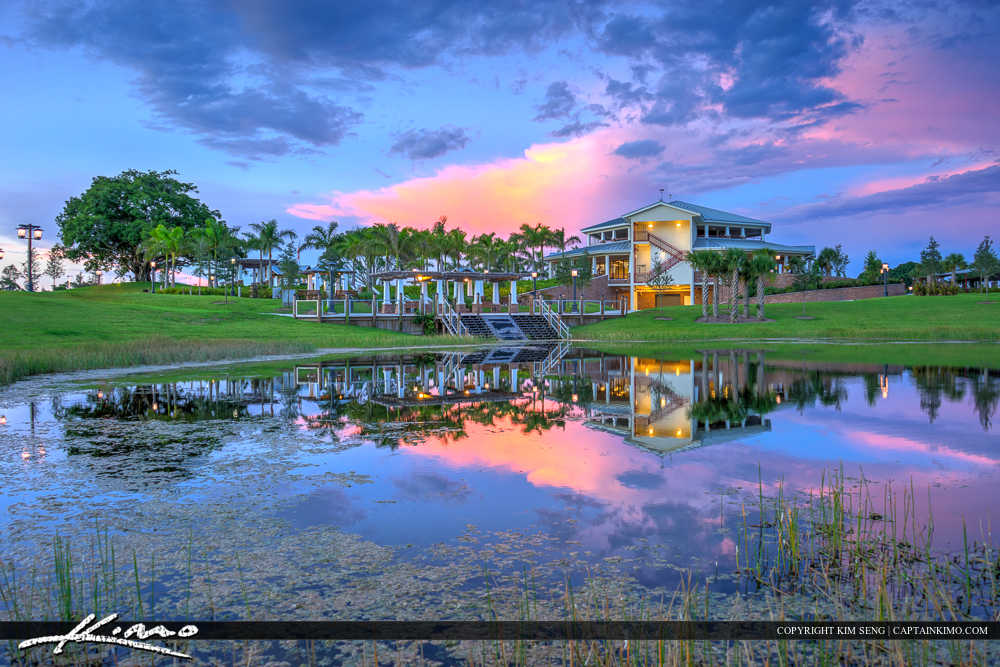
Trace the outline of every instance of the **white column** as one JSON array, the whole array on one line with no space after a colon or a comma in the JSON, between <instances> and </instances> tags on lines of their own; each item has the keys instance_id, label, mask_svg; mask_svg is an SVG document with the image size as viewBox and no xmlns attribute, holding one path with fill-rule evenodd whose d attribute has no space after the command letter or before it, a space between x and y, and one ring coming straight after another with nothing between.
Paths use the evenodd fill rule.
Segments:
<instances>
[{"instance_id":1,"label":"white column","mask_svg":"<svg viewBox=\"0 0 1000 667\"><path fill-rule=\"evenodd\" d=\"M446 289L444 279L439 279L436 281L437 287L436 294L437 304L444 304L446 295L445 292Z\"/></svg>"},{"instance_id":2,"label":"white column","mask_svg":"<svg viewBox=\"0 0 1000 667\"><path fill-rule=\"evenodd\" d=\"M383 304L386 306L390 305L390 295L389 280L382 280L383 298Z\"/></svg>"},{"instance_id":3,"label":"white column","mask_svg":"<svg viewBox=\"0 0 1000 667\"><path fill-rule=\"evenodd\" d=\"M403 279L396 279L396 299L398 304L400 308L400 312L402 312L403 296Z\"/></svg>"},{"instance_id":4,"label":"white column","mask_svg":"<svg viewBox=\"0 0 1000 667\"><path fill-rule=\"evenodd\" d=\"M517 280L515 279L511 281L510 299L510 303L516 305L517 303Z\"/></svg>"},{"instance_id":5,"label":"white column","mask_svg":"<svg viewBox=\"0 0 1000 667\"><path fill-rule=\"evenodd\" d=\"M500 304L500 286L499 282L495 281L491 283L492 287L492 302L495 306Z\"/></svg>"},{"instance_id":6,"label":"white column","mask_svg":"<svg viewBox=\"0 0 1000 667\"><path fill-rule=\"evenodd\" d=\"M421 305L427 304L429 301L428 294L427 281L421 281L420 284L421 288L421 292L420 301Z\"/></svg>"},{"instance_id":7,"label":"white column","mask_svg":"<svg viewBox=\"0 0 1000 667\"><path fill-rule=\"evenodd\" d=\"M465 297L465 281L460 279L457 283L457 294L456 299L458 304L464 305Z\"/></svg>"},{"instance_id":8,"label":"white column","mask_svg":"<svg viewBox=\"0 0 1000 667\"><path fill-rule=\"evenodd\" d=\"M473 285L473 304L481 304L482 302L483 281L477 280Z\"/></svg>"},{"instance_id":9,"label":"white column","mask_svg":"<svg viewBox=\"0 0 1000 667\"><path fill-rule=\"evenodd\" d=\"M511 370L511 391L516 393L519 389L518 378L518 367L514 366Z\"/></svg>"},{"instance_id":10,"label":"white column","mask_svg":"<svg viewBox=\"0 0 1000 667\"><path fill-rule=\"evenodd\" d=\"M493 379L492 386L493 390L498 390L500 385L500 367L496 365L493 369Z\"/></svg>"}]
</instances>

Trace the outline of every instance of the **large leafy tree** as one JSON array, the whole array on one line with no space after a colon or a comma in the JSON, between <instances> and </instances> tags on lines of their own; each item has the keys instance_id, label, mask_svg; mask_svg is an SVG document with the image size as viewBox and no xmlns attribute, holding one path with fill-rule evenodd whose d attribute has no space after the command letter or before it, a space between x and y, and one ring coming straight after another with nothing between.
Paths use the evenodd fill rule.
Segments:
<instances>
[{"instance_id":1,"label":"large leafy tree","mask_svg":"<svg viewBox=\"0 0 1000 667\"><path fill-rule=\"evenodd\" d=\"M98 176L83 194L69 199L56 219L68 260L83 262L88 269L113 268L120 273L132 273L138 281L149 279L149 268L140 249L147 232L158 225L188 229L202 225L206 218L219 218L219 212L211 209L193 195L198 192L196 185L175 179L176 171L147 171L129 170L113 177Z\"/></svg>"}]
</instances>

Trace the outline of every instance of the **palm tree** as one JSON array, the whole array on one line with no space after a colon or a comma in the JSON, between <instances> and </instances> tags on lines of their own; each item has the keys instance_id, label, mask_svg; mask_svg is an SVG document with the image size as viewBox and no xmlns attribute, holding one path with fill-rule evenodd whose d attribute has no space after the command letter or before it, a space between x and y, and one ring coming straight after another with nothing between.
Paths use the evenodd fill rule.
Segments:
<instances>
[{"instance_id":1,"label":"palm tree","mask_svg":"<svg viewBox=\"0 0 1000 667\"><path fill-rule=\"evenodd\" d=\"M825 276L830 277L838 260L838 254L836 250L825 246L820 252L814 261L817 267Z\"/></svg>"},{"instance_id":2,"label":"palm tree","mask_svg":"<svg viewBox=\"0 0 1000 667\"><path fill-rule=\"evenodd\" d=\"M218 278L218 267L217 265L219 254L224 248L231 244L231 233L224 221L219 221L212 218L207 218L202 233L211 258L209 266L209 286L214 287Z\"/></svg>"},{"instance_id":3,"label":"palm tree","mask_svg":"<svg viewBox=\"0 0 1000 667\"><path fill-rule=\"evenodd\" d=\"M544 247L552 242L553 238L553 233L551 229L544 225L537 223L534 227L526 223L520 226L520 232L514 234L517 238L526 248L531 249L531 256L533 268L539 271L539 261L544 255ZM537 257L534 252L535 247L539 250Z\"/></svg>"},{"instance_id":4,"label":"palm tree","mask_svg":"<svg viewBox=\"0 0 1000 667\"><path fill-rule=\"evenodd\" d=\"M303 242L298 249L298 260L300 261L300 254L303 249L315 249L319 251L321 255L333 242L337 236L338 221L330 221L325 228L320 225L314 226L310 232L304 237Z\"/></svg>"},{"instance_id":5,"label":"palm tree","mask_svg":"<svg viewBox=\"0 0 1000 667\"><path fill-rule=\"evenodd\" d=\"M742 268L746 258L746 254L742 251L734 248L730 248L725 251L721 257L721 262L725 269L725 273L728 277L730 293L729 297L730 311L730 322L735 323L738 317L737 301L741 277Z\"/></svg>"},{"instance_id":6,"label":"palm tree","mask_svg":"<svg viewBox=\"0 0 1000 667\"><path fill-rule=\"evenodd\" d=\"M560 249L560 252L565 252L568 246L575 246L582 243L581 239L576 235L566 237L564 228L560 228L552 232L552 241L554 245Z\"/></svg>"},{"instance_id":7,"label":"palm tree","mask_svg":"<svg viewBox=\"0 0 1000 667\"><path fill-rule=\"evenodd\" d=\"M298 237L294 231L287 229L279 229L277 219L272 219L258 223L252 223L251 227L257 234L255 246L262 258L265 252L267 256L267 264L266 279L270 282L272 273L271 268L273 250L280 248L283 244L284 239L292 240Z\"/></svg>"},{"instance_id":8,"label":"palm tree","mask_svg":"<svg viewBox=\"0 0 1000 667\"><path fill-rule=\"evenodd\" d=\"M957 278L956 274L957 270L968 268L968 265L964 257L961 253L951 253L942 260L942 264L943 268L951 273L951 282L953 285L957 284Z\"/></svg>"},{"instance_id":9,"label":"palm tree","mask_svg":"<svg viewBox=\"0 0 1000 667\"><path fill-rule=\"evenodd\" d=\"M707 319L708 313L708 278L713 269L713 265L717 256L717 253L707 250L689 252L687 259L693 270L700 272L702 280L701 295L702 317Z\"/></svg>"},{"instance_id":10,"label":"palm tree","mask_svg":"<svg viewBox=\"0 0 1000 667\"><path fill-rule=\"evenodd\" d=\"M765 282L768 282L775 269L775 253L768 249L759 249L752 255L750 263L752 272L756 280L757 312L757 316L758 320L764 320Z\"/></svg>"}]
</instances>

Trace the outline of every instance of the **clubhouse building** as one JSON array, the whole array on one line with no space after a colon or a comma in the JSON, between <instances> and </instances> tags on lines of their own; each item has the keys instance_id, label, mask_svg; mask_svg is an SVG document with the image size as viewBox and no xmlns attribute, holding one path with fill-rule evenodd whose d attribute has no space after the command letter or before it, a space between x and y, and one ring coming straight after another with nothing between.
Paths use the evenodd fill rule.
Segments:
<instances>
[{"instance_id":1,"label":"clubhouse building","mask_svg":"<svg viewBox=\"0 0 1000 667\"><path fill-rule=\"evenodd\" d=\"M625 300L629 311L663 306L701 304L701 277L685 259L692 250L709 250L723 252L731 248L752 252L759 249L769 249L776 253L778 273L787 273L787 261L791 256L813 257L815 246L789 246L768 241L772 226L767 222L675 199L669 202L659 201L613 219L584 228L582 232L587 236L585 246L548 255L544 258L550 275L554 275L556 265L565 261L590 261L592 280L588 289L599 291L602 298ZM669 273L669 279L663 280L663 273Z\"/></svg>"}]
</instances>

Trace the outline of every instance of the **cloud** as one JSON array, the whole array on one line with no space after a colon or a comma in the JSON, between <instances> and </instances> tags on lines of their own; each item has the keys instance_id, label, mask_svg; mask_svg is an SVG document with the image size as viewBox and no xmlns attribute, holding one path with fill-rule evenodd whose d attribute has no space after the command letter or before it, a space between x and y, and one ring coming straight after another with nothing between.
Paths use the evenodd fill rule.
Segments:
<instances>
[{"instance_id":1,"label":"cloud","mask_svg":"<svg viewBox=\"0 0 1000 667\"><path fill-rule=\"evenodd\" d=\"M438 130L421 129L417 130L410 130L401 134L391 148L389 152L402 154L412 159L428 159L440 156L450 151L463 148L469 140L462 128L445 127Z\"/></svg>"},{"instance_id":2,"label":"cloud","mask_svg":"<svg viewBox=\"0 0 1000 667\"><path fill-rule=\"evenodd\" d=\"M500 159L475 165L451 165L440 168L432 176L413 178L386 187L345 192L331 192L327 203L303 202L294 204L287 209L288 214L312 220L351 216L367 222L389 220L420 227L426 227L443 214L470 233L493 232L504 234L516 230L521 223L544 221L569 229L584 223L598 221L635 207L637 193L654 191L645 181L620 169L611 153L622 141L622 131L609 128L567 141L531 145L521 157Z\"/></svg>"},{"instance_id":3,"label":"cloud","mask_svg":"<svg viewBox=\"0 0 1000 667\"><path fill-rule=\"evenodd\" d=\"M625 142L617 147L612 153L630 159L639 159L661 155L665 148L660 142L650 139Z\"/></svg>"},{"instance_id":4,"label":"cloud","mask_svg":"<svg viewBox=\"0 0 1000 667\"><path fill-rule=\"evenodd\" d=\"M854 107L836 105L847 100L841 92L829 85L829 79L838 74L841 61L858 44L847 28L853 17L853 1L762 5L752 0L713 0L696 3L673 3L665 11L615 15L598 33L597 46L606 53L624 56L640 63L656 63L661 79L651 94L651 104L644 106L643 121L658 125L682 124L717 112L717 108L731 118L768 118L781 121L822 107L848 114ZM607 92L624 104L630 91L616 80ZM647 102L645 88L637 88L634 103ZM636 82L645 85L649 70L635 71Z\"/></svg>"},{"instance_id":5,"label":"cloud","mask_svg":"<svg viewBox=\"0 0 1000 667\"><path fill-rule=\"evenodd\" d=\"M539 114L535 117L536 121L568 117L573 111L576 105L576 98L565 81L551 83L547 89L544 101L537 107Z\"/></svg>"},{"instance_id":6,"label":"cloud","mask_svg":"<svg viewBox=\"0 0 1000 667\"><path fill-rule=\"evenodd\" d=\"M974 203L982 200L983 196L1000 194L1000 163L985 168L974 169L945 176L929 175L921 182L907 187L887 190L861 196L839 196L827 201L808 205L789 211L783 216L791 220L816 220L882 213L902 214L917 209Z\"/></svg>"},{"instance_id":7,"label":"cloud","mask_svg":"<svg viewBox=\"0 0 1000 667\"><path fill-rule=\"evenodd\" d=\"M450 53L498 55L514 49L537 49L596 20L600 13L588 5L526 5L515 0L492 2L445 1L434 5L398 0L375 0L360 6L338 3L201 0L134 0L88 3L53 1L33 3L24 11L28 39L37 46L60 49L79 49L137 72L135 86L162 125L178 127L199 137L206 145L243 157L261 158L337 145L362 119L362 113L352 105L317 92L324 89L342 96L345 82L356 82L355 89L385 78L387 69L425 67L442 62Z\"/></svg>"}]
</instances>

